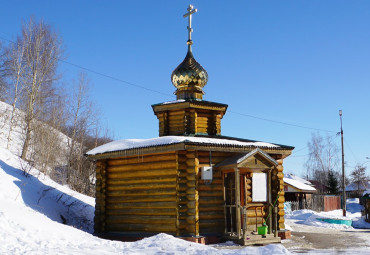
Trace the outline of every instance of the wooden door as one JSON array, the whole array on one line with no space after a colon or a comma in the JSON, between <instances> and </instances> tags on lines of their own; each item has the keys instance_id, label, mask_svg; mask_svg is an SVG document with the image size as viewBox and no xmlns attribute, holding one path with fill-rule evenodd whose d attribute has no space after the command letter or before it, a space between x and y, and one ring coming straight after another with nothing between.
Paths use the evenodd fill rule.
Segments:
<instances>
[{"instance_id":1,"label":"wooden door","mask_svg":"<svg viewBox=\"0 0 370 255\"><path fill-rule=\"evenodd\" d=\"M225 206L224 210L225 216L225 234L231 234L236 233L236 213L235 192L235 174L234 172L230 172L228 173L224 173L224 198Z\"/></svg>"}]
</instances>

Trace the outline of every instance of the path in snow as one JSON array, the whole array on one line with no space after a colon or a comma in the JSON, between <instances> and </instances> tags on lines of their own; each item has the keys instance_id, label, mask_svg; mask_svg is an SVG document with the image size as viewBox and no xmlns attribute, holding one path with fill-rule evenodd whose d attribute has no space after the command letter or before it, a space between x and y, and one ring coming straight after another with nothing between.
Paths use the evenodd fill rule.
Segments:
<instances>
[{"instance_id":1,"label":"path in snow","mask_svg":"<svg viewBox=\"0 0 370 255\"><path fill-rule=\"evenodd\" d=\"M283 241L283 245L291 252L300 252L308 251L313 252L312 250L318 249L322 250L324 249L329 250L326 252L334 251L339 253L341 251L348 255L348 249L352 247L354 252L361 252L358 254L370 254L370 229L334 229L303 225L304 224L296 223L300 221L288 219L286 223L295 230L292 233L292 238Z\"/></svg>"},{"instance_id":2,"label":"path in snow","mask_svg":"<svg viewBox=\"0 0 370 255\"><path fill-rule=\"evenodd\" d=\"M347 217L342 217L342 210L336 210L328 212L316 212L309 210L299 210L286 215L286 226L292 229L292 238L287 240L283 240L283 245L290 251L294 253L325 254L370 254L370 224L364 221L360 212L362 207L359 203L358 199L347 199ZM351 219L355 228L340 224L331 224L317 220L317 218L334 218Z\"/></svg>"}]
</instances>

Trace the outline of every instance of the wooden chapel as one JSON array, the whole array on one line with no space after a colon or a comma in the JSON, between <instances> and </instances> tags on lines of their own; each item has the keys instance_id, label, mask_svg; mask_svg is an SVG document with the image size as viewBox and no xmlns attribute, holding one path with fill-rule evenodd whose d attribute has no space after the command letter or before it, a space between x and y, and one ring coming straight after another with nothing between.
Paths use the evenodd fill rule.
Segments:
<instances>
[{"instance_id":1,"label":"wooden chapel","mask_svg":"<svg viewBox=\"0 0 370 255\"><path fill-rule=\"evenodd\" d=\"M210 243L227 239L236 241L245 245L262 243L279 242L278 231L284 234L284 202L283 159L290 155L294 147L225 136L221 135L221 120L229 107L225 104L203 100L203 88L208 80L208 73L195 59L192 53L191 26L191 17L197 10L190 6L184 16L189 18L189 32L188 49L185 59L172 73L171 78L175 88L176 100L152 105L153 110L159 121L159 137L148 139L129 139L114 141L96 148L88 152L87 156L96 163L96 200L94 226L95 234L104 238L119 240L135 240L162 232L193 241ZM269 234L263 236L256 234L257 227L265 223L269 226ZM276 223L272 214L275 203ZM276 234L272 235L273 225L277 228Z\"/></svg>"}]
</instances>

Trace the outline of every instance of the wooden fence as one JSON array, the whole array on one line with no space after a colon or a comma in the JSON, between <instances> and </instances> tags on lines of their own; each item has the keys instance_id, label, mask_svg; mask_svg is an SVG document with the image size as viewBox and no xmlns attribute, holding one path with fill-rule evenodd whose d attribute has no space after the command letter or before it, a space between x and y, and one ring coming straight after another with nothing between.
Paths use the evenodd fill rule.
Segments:
<instances>
[{"instance_id":1,"label":"wooden fence","mask_svg":"<svg viewBox=\"0 0 370 255\"><path fill-rule=\"evenodd\" d=\"M299 202L297 201L291 201L285 202L284 207L285 205L285 211L289 212L292 211L303 209L307 209L320 212L321 211L329 211L339 209L341 209L341 198L340 196L318 195L314 194L311 198L304 201Z\"/></svg>"}]
</instances>

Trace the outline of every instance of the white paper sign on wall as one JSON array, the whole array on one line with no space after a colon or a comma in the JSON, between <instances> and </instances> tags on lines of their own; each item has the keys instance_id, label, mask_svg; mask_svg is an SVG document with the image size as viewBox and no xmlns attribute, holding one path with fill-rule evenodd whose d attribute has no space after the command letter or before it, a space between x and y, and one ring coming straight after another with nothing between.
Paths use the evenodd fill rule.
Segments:
<instances>
[{"instance_id":1,"label":"white paper sign on wall","mask_svg":"<svg viewBox=\"0 0 370 255\"><path fill-rule=\"evenodd\" d=\"M253 173L252 180L252 201L255 202L266 202L267 200L267 174L265 173Z\"/></svg>"}]
</instances>

